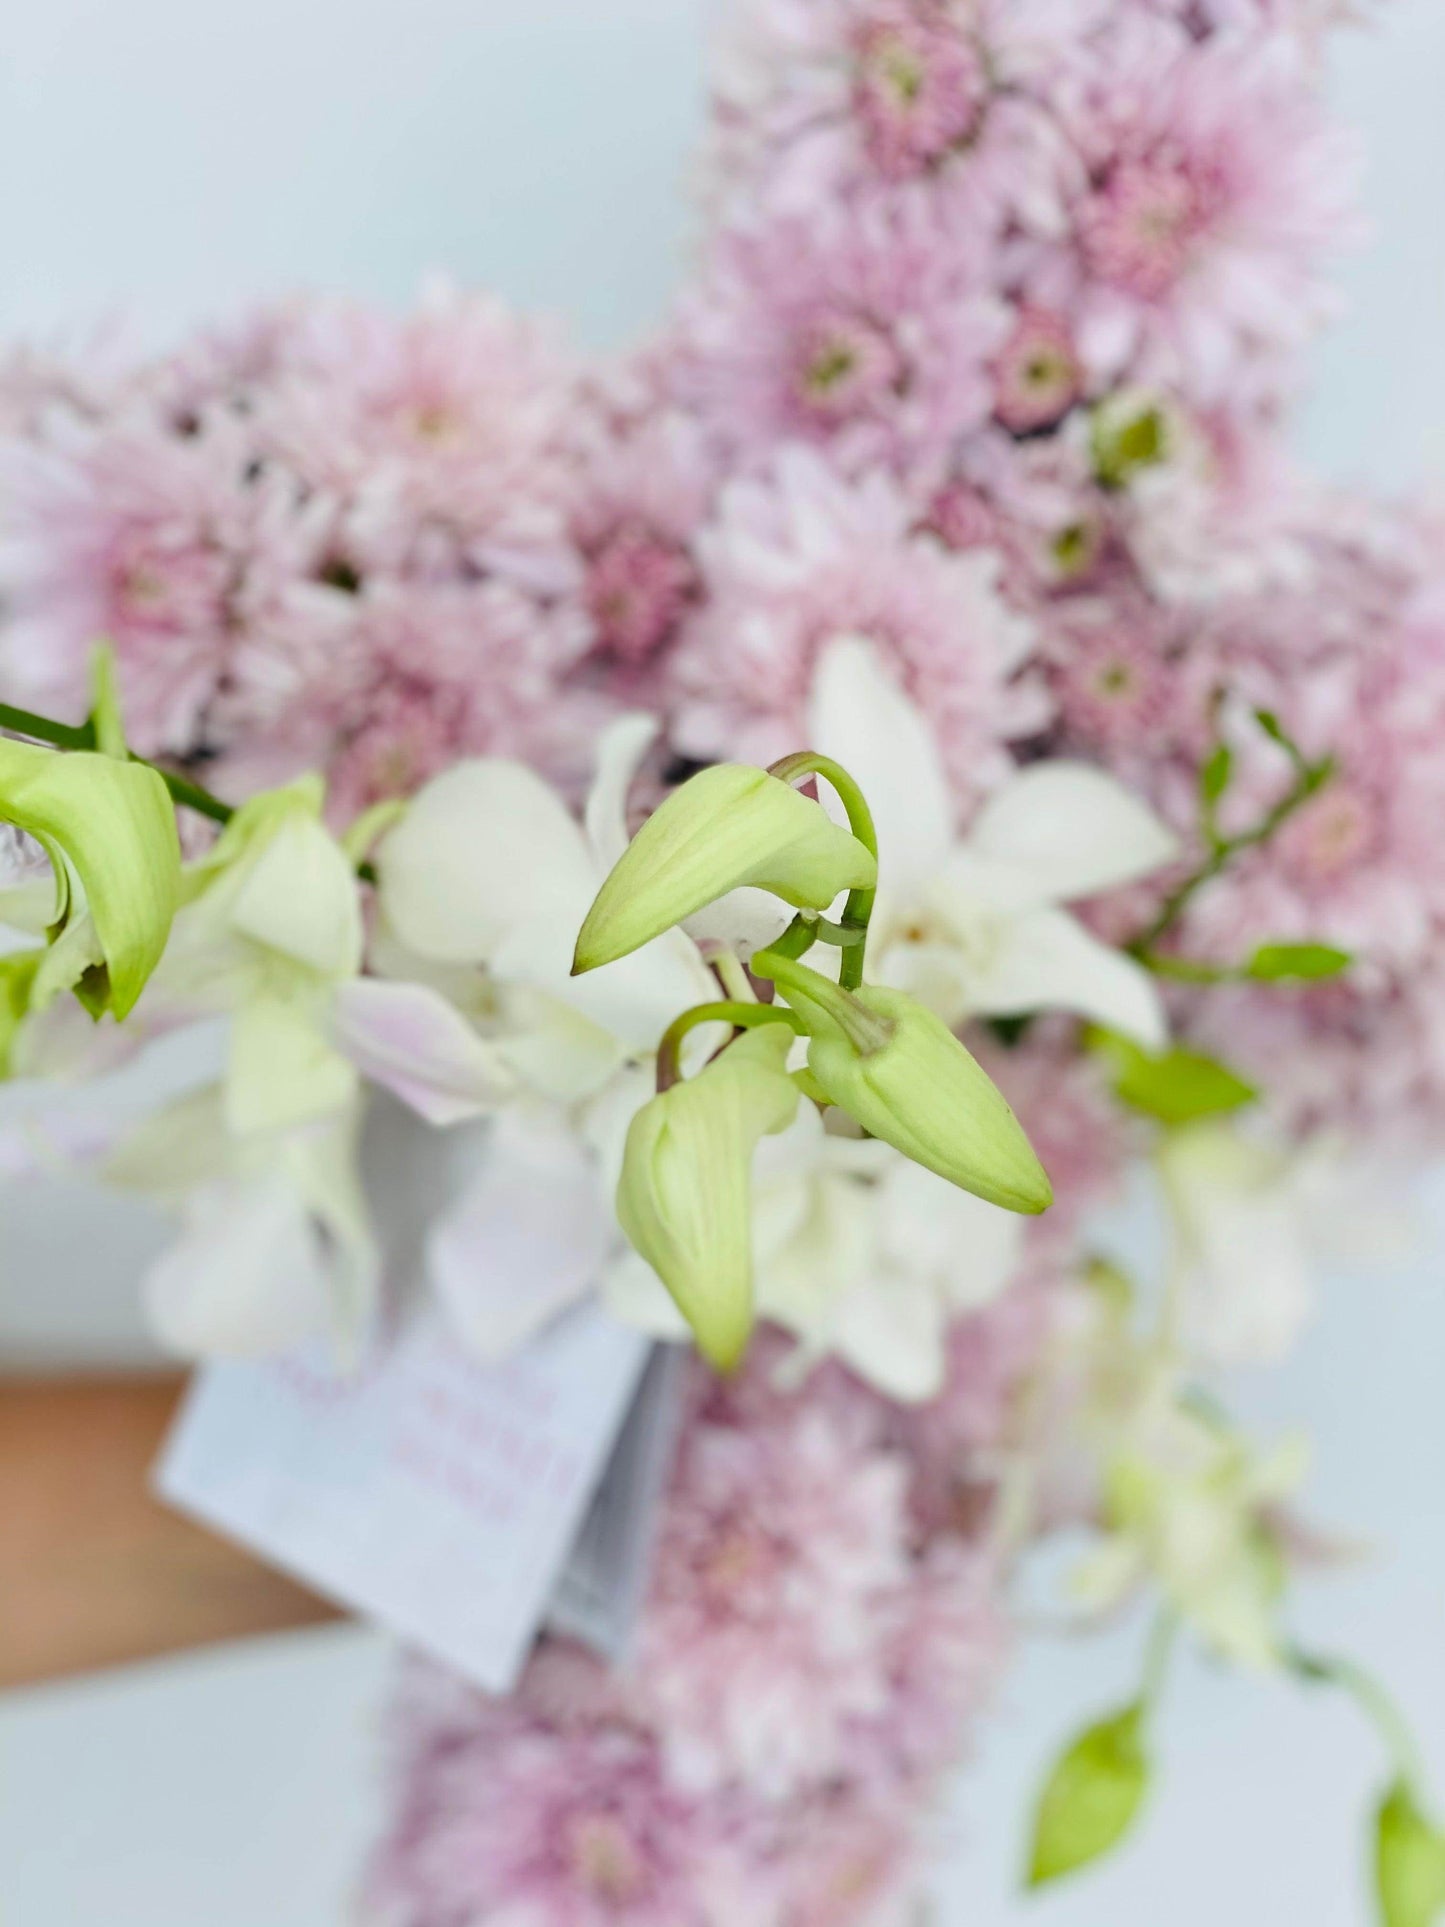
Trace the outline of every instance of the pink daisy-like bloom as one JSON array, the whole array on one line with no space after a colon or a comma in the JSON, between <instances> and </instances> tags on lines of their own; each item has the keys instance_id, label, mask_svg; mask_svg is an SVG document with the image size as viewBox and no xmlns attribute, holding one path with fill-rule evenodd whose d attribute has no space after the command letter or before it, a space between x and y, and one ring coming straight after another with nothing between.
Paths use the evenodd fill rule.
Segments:
<instances>
[{"instance_id":1,"label":"pink daisy-like bloom","mask_svg":"<svg viewBox=\"0 0 1445 1927\"><path fill-rule=\"evenodd\" d=\"M1062 223L1061 181L1065 142L1027 82L1048 68L1079 21L1059 27L1056 0L1010 0L957 8L924 0L749 0L730 21L714 71L711 177L715 197L731 208L808 215L878 187L924 187L978 235L1000 232L1010 224L1048 233Z\"/></svg>"},{"instance_id":2,"label":"pink daisy-like bloom","mask_svg":"<svg viewBox=\"0 0 1445 1927\"><path fill-rule=\"evenodd\" d=\"M657 1746L644 1731L619 1723L553 1725L534 1716L524 1701L490 1702L476 1698L465 1720L454 1713L430 1736L425 1716L409 1715L410 1743L400 1784L400 1805L370 1870L364 1914L379 1927L730 1927L740 1919L785 1927L772 1903L765 1867L743 1849L738 1820L727 1802L698 1802L669 1784Z\"/></svg>"},{"instance_id":3,"label":"pink daisy-like bloom","mask_svg":"<svg viewBox=\"0 0 1445 1927\"><path fill-rule=\"evenodd\" d=\"M704 757L727 755L768 763L804 741L808 700L817 656L838 635L864 635L874 642L915 701L934 720L961 798L974 799L1008 772L1008 742L1041 728L1048 714L1042 692L1026 673L1034 632L998 594L998 558L985 550L951 554L933 535L915 531L913 505L885 475L873 473L850 485L806 450L783 452L768 479L734 484L724 491L717 519L698 539L709 600L679 648L672 665L676 741L685 751Z\"/></svg>"},{"instance_id":4,"label":"pink daisy-like bloom","mask_svg":"<svg viewBox=\"0 0 1445 1927\"><path fill-rule=\"evenodd\" d=\"M331 813L343 822L372 802L408 794L449 764L467 755L494 754L526 760L574 792L588 779L594 735L609 711L601 695L565 683L591 642L585 613L572 601L546 608L505 580L429 585L384 579L357 596L321 589L310 597L304 617L269 637L242 659L234 693L222 713L241 768L261 750L267 767L321 763L328 772Z\"/></svg>"},{"instance_id":5,"label":"pink daisy-like bloom","mask_svg":"<svg viewBox=\"0 0 1445 1927\"><path fill-rule=\"evenodd\" d=\"M828 449L837 464L854 469L874 461L924 460L985 419L992 402L991 359L1008 332L1008 309L992 292L987 252L922 197L892 197L821 207L809 218L727 227L716 236L698 282L683 300L670 374L673 394L695 411L720 450L734 463L756 461L785 440L806 441Z\"/></svg>"},{"instance_id":6,"label":"pink daisy-like bloom","mask_svg":"<svg viewBox=\"0 0 1445 1927\"><path fill-rule=\"evenodd\" d=\"M1076 596L1057 604L1042 622L1043 653L1051 665L1050 680L1057 704L1062 751L1097 756L1129 780L1139 761L1152 768L1165 744L1170 743L1181 696L1175 662L1180 640L1180 624L1124 579L1108 594Z\"/></svg>"},{"instance_id":7,"label":"pink daisy-like bloom","mask_svg":"<svg viewBox=\"0 0 1445 1927\"><path fill-rule=\"evenodd\" d=\"M336 301L299 302L285 317L278 362L257 425L262 442L310 485L345 500L350 558L358 569L505 572L553 593L567 587L576 574L564 529L573 480L564 437L576 399L576 372L545 329L493 299L434 282L413 311L399 319L359 305Z\"/></svg>"},{"instance_id":8,"label":"pink daisy-like bloom","mask_svg":"<svg viewBox=\"0 0 1445 1927\"><path fill-rule=\"evenodd\" d=\"M7 612L0 647L6 684L20 699L73 716L85 711L89 654L100 636L114 643L131 740L144 753L188 754L207 740L209 711L225 687L239 642L268 597L256 587L306 572L324 539L316 516L299 508L284 477L253 473L239 425L219 417L191 437L175 437L138 410L95 427L69 422L44 444L13 443L5 453L0 571Z\"/></svg>"},{"instance_id":9,"label":"pink daisy-like bloom","mask_svg":"<svg viewBox=\"0 0 1445 1927\"><path fill-rule=\"evenodd\" d=\"M1018 435L1053 426L1067 413L1082 392L1083 371L1075 350L1069 325L1061 318L1038 309L1025 308L1020 312L1012 334L999 352L994 369L995 392L993 414L1002 426Z\"/></svg>"},{"instance_id":10,"label":"pink daisy-like bloom","mask_svg":"<svg viewBox=\"0 0 1445 1927\"><path fill-rule=\"evenodd\" d=\"M736 1779L767 1799L782 1799L846 1774L858 1726L883 1724L891 1711L893 1636L908 1593L907 1465L898 1455L862 1447L824 1409L804 1400L746 1428L702 1419L687 1434L661 1536L636 1656L637 1698L660 1733L672 1771L681 1784L709 1793Z\"/></svg>"},{"instance_id":11,"label":"pink daisy-like bloom","mask_svg":"<svg viewBox=\"0 0 1445 1927\"><path fill-rule=\"evenodd\" d=\"M1020 441L994 427L973 436L960 448L948 475L929 500L924 519L953 547L970 548L982 540L997 549L1005 565L1003 579L1013 600L1024 608L1036 609L1040 598L1100 585L1118 554L1115 508L1097 482L1085 428L1072 416L1058 433Z\"/></svg>"},{"instance_id":12,"label":"pink daisy-like bloom","mask_svg":"<svg viewBox=\"0 0 1445 1927\"><path fill-rule=\"evenodd\" d=\"M1035 298L1076 314L1080 351L1094 381L1108 384L1127 372L1135 379L1178 382L1205 404L1278 380L1277 357L1299 349L1330 306L1322 265L1352 232L1355 145L1327 122L1292 35L1244 36L1200 43L1174 23L1132 12L1119 18L1058 81L1053 100L1078 149L1080 174L1072 205L1073 243L1043 246L1026 280Z\"/></svg>"},{"instance_id":13,"label":"pink daisy-like bloom","mask_svg":"<svg viewBox=\"0 0 1445 1927\"><path fill-rule=\"evenodd\" d=\"M637 390L615 402L605 389L597 398L581 429L581 476L571 530L585 569L583 596L594 629L594 650L630 701L648 700L655 659L673 642L701 595L701 581L692 541L714 498L718 477L699 425L687 415L664 407L645 371Z\"/></svg>"}]
</instances>

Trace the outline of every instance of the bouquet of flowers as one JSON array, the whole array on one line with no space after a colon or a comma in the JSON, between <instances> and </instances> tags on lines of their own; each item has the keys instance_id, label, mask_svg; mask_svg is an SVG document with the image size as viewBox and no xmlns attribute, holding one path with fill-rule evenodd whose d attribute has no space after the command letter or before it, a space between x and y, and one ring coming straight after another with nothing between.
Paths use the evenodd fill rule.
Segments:
<instances>
[{"instance_id":1,"label":"bouquet of flowers","mask_svg":"<svg viewBox=\"0 0 1445 1927\"><path fill-rule=\"evenodd\" d=\"M916 1920L937 1796L1005 1665L1019 1551L1064 1524L1093 1532L1069 1585L1081 1621L1143 1595L1157 1606L1137 1696L1072 1741L1039 1798L1030 1878L1052 1880L1112 1848L1144 1802L1158 1683L1180 1633L1232 1664L1342 1684L1378 1718L1395 1766L1377 1813L1377 1881L1388 1927L1423 1927L1445 1903L1445 1850L1405 1734L1373 1681L1290 1641L1287 1584L1311 1541L1293 1506L1306 1469L1299 1440L1251 1444L1198 1381L1211 1365L1278 1356L1310 1313L1311 1240L1352 1176L1434 1152L1445 1132L1445 860L1431 831L1445 779L1445 585L1429 513L1339 495L1290 463L1280 438L1301 347L1330 308L1329 254L1351 232L1352 145L1322 112L1314 60L1332 9L1313 0L735 0L714 69L703 254L669 324L620 366L586 366L493 301L437 286L405 317L304 299L140 364L15 354L0 374L0 726L0 813L16 827L0 909L0 1056L38 1087L31 1140L166 1203L179 1231L144 1286L157 1331L186 1355L262 1354L323 1335L359 1358L387 1297L359 1145L369 1105L389 1092L439 1136L487 1118L425 1240L427 1281L462 1346L496 1360L594 1292L612 1317L698 1351L635 1651L619 1669L553 1637L506 1701L410 1661L393 1720L396 1814L370 1874L369 1908L392 1927L879 1927ZM165 1032L221 1028L214 1078L119 1132L46 1112L44 1080L97 1078ZM1096 1249L1091 1216L1140 1167L1152 1171L1174 1230L1167 1277L1134 1281Z\"/></svg>"}]
</instances>

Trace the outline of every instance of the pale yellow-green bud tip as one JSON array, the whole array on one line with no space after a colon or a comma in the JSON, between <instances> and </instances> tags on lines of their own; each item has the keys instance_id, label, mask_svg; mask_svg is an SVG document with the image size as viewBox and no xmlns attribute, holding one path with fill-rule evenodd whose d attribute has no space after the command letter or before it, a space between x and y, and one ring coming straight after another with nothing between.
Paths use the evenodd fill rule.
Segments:
<instances>
[{"instance_id":1,"label":"pale yellow-green bud tip","mask_svg":"<svg viewBox=\"0 0 1445 1927\"><path fill-rule=\"evenodd\" d=\"M734 1370L744 1354L753 1323L750 1187L753 1155L760 1138L784 1129L794 1119L799 1093L784 1069L793 1034L787 1026L770 1024L745 1033L696 1077L652 1098L635 1116L629 1130L616 1202L619 1222L634 1248L655 1270L692 1329L701 1352L720 1371Z\"/></svg>"},{"instance_id":2,"label":"pale yellow-green bud tip","mask_svg":"<svg viewBox=\"0 0 1445 1927\"><path fill-rule=\"evenodd\" d=\"M1053 1202L1050 1181L1006 1100L976 1061L940 1019L902 991L866 986L851 997L871 1019L888 1025L886 1040L871 1048L862 1026L852 1026L853 1037L829 1020L818 1023L809 1045L809 1068L831 1100L871 1133L965 1190L1006 1209L1025 1214L1039 1214ZM780 972L778 983L792 1003L792 988Z\"/></svg>"},{"instance_id":3,"label":"pale yellow-green bud tip","mask_svg":"<svg viewBox=\"0 0 1445 1927\"><path fill-rule=\"evenodd\" d=\"M872 888L876 884L877 861L863 843L831 820L819 804L761 768L722 763L703 770L674 792L644 824L604 883L583 924L573 961L576 975L626 955L738 886L750 885L769 891L796 909L824 910L843 890Z\"/></svg>"}]
</instances>

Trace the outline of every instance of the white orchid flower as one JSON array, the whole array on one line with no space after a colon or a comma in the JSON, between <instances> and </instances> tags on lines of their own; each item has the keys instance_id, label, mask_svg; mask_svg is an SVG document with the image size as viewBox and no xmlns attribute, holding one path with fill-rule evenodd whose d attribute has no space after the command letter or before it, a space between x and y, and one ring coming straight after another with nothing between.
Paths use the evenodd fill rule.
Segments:
<instances>
[{"instance_id":1,"label":"white orchid flower","mask_svg":"<svg viewBox=\"0 0 1445 1927\"><path fill-rule=\"evenodd\" d=\"M246 805L184 882L188 903L178 916L167 951L143 1001L138 1035L187 1015L224 1011L231 1019L231 1044L225 1088L226 1119L235 1133L276 1131L341 1111L358 1098L362 1075L394 1091L429 1121L445 1125L492 1108L512 1093L516 1081L496 1053L449 1003L429 986L364 979L361 895L353 862L320 820L321 786L311 778Z\"/></svg>"},{"instance_id":2,"label":"white orchid flower","mask_svg":"<svg viewBox=\"0 0 1445 1927\"><path fill-rule=\"evenodd\" d=\"M1316 1300L1315 1277L1322 1263L1352 1260L1375 1266L1408 1255L1412 1244L1409 1206L1380 1171L1364 1169L1346 1147L1323 1138L1288 1150L1224 1122L1212 1119L1173 1131L1161 1142L1156 1161L1172 1232L1171 1286L1178 1307L1180 1343L1202 1363L1226 1366L1277 1362L1290 1351L1312 1315Z\"/></svg>"},{"instance_id":3,"label":"white orchid flower","mask_svg":"<svg viewBox=\"0 0 1445 1927\"><path fill-rule=\"evenodd\" d=\"M581 826L550 786L523 765L492 757L461 764L426 785L375 853L384 930L374 952L385 968L418 972L482 1018L488 1042L521 1078L527 1093L497 1120L462 1171L452 1203L434 1221L427 1243L427 1275L460 1335L485 1359L505 1355L594 1288L619 1235L612 1201L627 1125L653 1088L652 1061L664 1030L682 1012L720 993L695 944L673 929L628 956L575 979L570 974L576 935L600 885L628 843L625 796L658 727L652 718L630 714L611 725L599 744L598 772ZM709 1025L689 1038L689 1062L715 1047L721 1033Z\"/></svg>"},{"instance_id":4,"label":"white orchid flower","mask_svg":"<svg viewBox=\"0 0 1445 1927\"><path fill-rule=\"evenodd\" d=\"M755 1161L752 1193L754 1280L758 1316L786 1328L801 1341L795 1368L801 1372L830 1354L900 1403L927 1401L943 1389L947 1332L955 1319L992 1301L1006 1287L1017 1264L1024 1228L1020 1217L960 1190L879 1141L829 1134L815 1106L804 1105L791 1128L761 1145ZM610 1262L601 1281L604 1301L617 1316L664 1339L685 1340L688 1329L649 1266L629 1250Z\"/></svg>"},{"instance_id":5,"label":"white orchid flower","mask_svg":"<svg viewBox=\"0 0 1445 1927\"><path fill-rule=\"evenodd\" d=\"M1078 1013L1157 1050L1167 1038L1166 1020L1155 982L1138 964L1093 936L1063 905L1142 877L1171 860L1178 848L1172 835L1144 805L1112 778L1088 765L1056 760L1020 770L983 804L963 838L955 830L956 814L934 738L925 719L886 673L871 642L845 635L831 642L818 663L810 704L810 745L846 766L869 801L878 835L880 887L870 932L869 979L910 991L953 1027L968 1017L1012 1016L1051 1008Z\"/></svg>"},{"instance_id":6,"label":"white orchid flower","mask_svg":"<svg viewBox=\"0 0 1445 1927\"><path fill-rule=\"evenodd\" d=\"M381 1262L354 1167L361 1106L351 1103L325 1118L285 1130L236 1133L229 1125L227 1092L217 1083L186 1096L153 1115L111 1152L103 1169L112 1183L141 1190L177 1212L183 1229L143 1279L143 1296L153 1326L167 1347L185 1356L262 1356L316 1338L330 1338L344 1362L356 1361L373 1320Z\"/></svg>"}]
</instances>

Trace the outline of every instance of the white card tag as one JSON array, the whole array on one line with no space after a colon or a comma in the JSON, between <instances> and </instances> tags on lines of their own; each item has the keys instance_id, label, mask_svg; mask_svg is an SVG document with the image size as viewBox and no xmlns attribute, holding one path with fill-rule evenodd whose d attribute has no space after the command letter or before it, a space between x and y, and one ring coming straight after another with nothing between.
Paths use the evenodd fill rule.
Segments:
<instances>
[{"instance_id":1,"label":"white card tag","mask_svg":"<svg viewBox=\"0 0 1445 1927\"><path fill-rule=\"evenodd\" d=\"M494 1694L510 1691L524 1663L652 1351L647 1339L587 1303L555 1322L522 1352L490 1369L468 1358L434 1310L424 1310L355 1377L339 1378L307 1357L211 1364L198 1374L159 1463L155 1481L161 1496L327 1595L434 1655Z\"/></svg>"}]
</instances>

